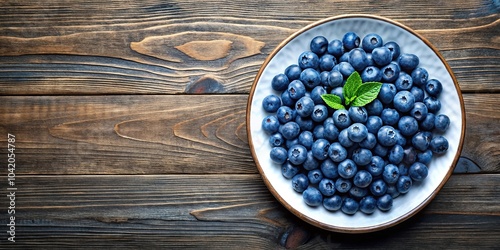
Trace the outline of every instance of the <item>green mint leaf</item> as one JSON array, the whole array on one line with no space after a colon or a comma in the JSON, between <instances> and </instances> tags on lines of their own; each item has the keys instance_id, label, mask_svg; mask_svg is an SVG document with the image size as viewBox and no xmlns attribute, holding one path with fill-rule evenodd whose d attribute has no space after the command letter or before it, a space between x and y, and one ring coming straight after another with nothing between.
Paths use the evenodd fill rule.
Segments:
<instances>
[{"instance_id":1,"label":"green mint leaf","mask_svg":"<svg viewBox=\"0 0 500 250\"><path fill-rule=\"evenodd\" d=\"M356 94L357 98L352 101L352 106L357 106L361 107L366 105L373 101L373 100L377 98L378 95L381 88L382 84L378 82L368 82L363 84L357 89Z\"/></svg>"},{"instance_id":2,"label":"green mint leaf","mask_svg":"<svg viewBox=\"0 0 500 250\"><path fill-rule=\"evenodd\" d=\"M324 94L320 96L326 104L330 107L334 109L344 109L346 108L342 105L342 101L340 97L336 95L332 94Z\"/></svg>"},{"instance_id":3,"label":"green mint leaf","mask_svg":"<svg viewBox=\"0 0 500 250\"><path fill-rule=\"evenodd\" d=\"M357 71L354 71L347 79L345 84L344 85L343 90L343 94L344 98L346 101L346 105L350 105L348 103L352 102L353 98L356 94L357 93L357 89L362 85L362 81L361 77Z\"/></svg>"}]
</instances>

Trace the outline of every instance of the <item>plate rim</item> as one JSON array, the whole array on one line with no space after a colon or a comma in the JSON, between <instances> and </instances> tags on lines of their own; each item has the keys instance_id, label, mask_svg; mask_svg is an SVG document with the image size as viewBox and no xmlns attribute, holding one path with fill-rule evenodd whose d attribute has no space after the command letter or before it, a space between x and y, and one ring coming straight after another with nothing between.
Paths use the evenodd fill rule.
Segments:
<instances>
[{"instance_id":1,"label":"plate rim","mask_svg":"<svg viewBox=\"0 0 500 250\"><path fill-rule=\"evenodd\" d=\"M462 152L466 128L466 122L465 107L462 92L455 76L450 66L436 47L430 43L428 39L419 34L411 28L397 21L381 16L369 14L342 14L318 20L298 30L278 44L266 58L262 64L252 84L247 102L246 115L246 126L248 142L252 157L267 188L278 201L289 211L302 220L314 226L331 231L345 233L367 233L382 230L399 224L414 216L429 204L450 178ZM254 147L250 125L251 108L257 84L265 70L271 61L280 50L291 41L303 33L317 26L330 22L342 19L348 19L351 18L363 18L379 20L396 26L401 28L415 36L423 42L432 50L441 61L451 78L458 96L462 121L459 143L456 154L446 174L439 184L422 203L412 209L404 215L380 224L372 226L360 227L355 228L335 226L321 222L302 213L286 202L281 196L272 186L270 181L265 174L259 161Z\"/></svg>"}]
</instances>

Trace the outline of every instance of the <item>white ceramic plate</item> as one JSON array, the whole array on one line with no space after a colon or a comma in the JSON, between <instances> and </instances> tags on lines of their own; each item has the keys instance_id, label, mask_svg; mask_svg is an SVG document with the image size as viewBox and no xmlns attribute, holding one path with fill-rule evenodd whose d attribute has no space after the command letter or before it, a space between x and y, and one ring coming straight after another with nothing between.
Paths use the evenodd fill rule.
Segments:
<instances>
[{"instance_id":1,"label":"white ceramic plate","mask_svg":"<svg viewBox=\"0 0 500 250\"><path fill-rule=\"evenodd\" d=\"M253 84L248 102L247 113L247 131L252 154L265 183L274 196L289 210L302 219L314 225L327 230L351 233L357 233L375 231L395 225L407 219L419 211L429 203L449 178L461 152L465 126L465 117L463 101L459 87L448 65L440 54L428 41L406 26L385 18L368 15L343 15L319 21L304 28L287 39L274 50L263 64ZM401 52L416 54L420 60L419 67L423 67L429 72L429 79L436 78L442 82L444 90L440 97L442 107L440 112L449 116L451 121L450 127L444 135L449 141L449 149L445 155L433 158L430 164L428 177L421 183L415 183L408 194L399 196L394 200L392 209L388 212L377 211L369 216L359 212L352 216L346 215L341 212L329 212L321 206L317 207L311 207L305 204L301 195L292 189L290 180L284 178L281 173L281 167L270 159L269 154L271 147L268 141L269 136L261 130L261 122L268 114L262 108L262 99L272 93L278 94L271 88L271 81L274 76L283 72L288 65L297 64L298 57L304 51L309 49L309 44L312 38L318 35L324 35L328 40L341 39L344 34L350 31L355 32L361 39L368 33L378 33L383 39L384 43L391 41L397 42L401 48Z\"/></svg>"}]
</instances>

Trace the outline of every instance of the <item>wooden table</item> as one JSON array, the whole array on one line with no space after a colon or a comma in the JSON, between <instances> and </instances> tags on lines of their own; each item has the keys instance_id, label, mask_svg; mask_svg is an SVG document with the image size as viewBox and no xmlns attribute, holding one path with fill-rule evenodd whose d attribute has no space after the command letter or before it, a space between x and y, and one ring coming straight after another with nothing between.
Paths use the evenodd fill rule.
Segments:
<instances>
[{"instance_id":1,"label":"wooden table","mask_svg":"<svg viewBox=\"0 0 500 250\"><path fill-rule=\"evenodd\" d=\"M383 1L374 5L369 1L314 2L288 1L97 1L45 1L5 0L0 2L0 61L1 209L1 248L52 248L56 247L121 248L277 249L288 247L306 249L357 248L487 249L500 247L500 83L500 3L496 1ZM375 14L396 20L414 29L437 47L453 69L464 95L467 125L464 147L454 173L437 197L421 213L397 226L380 232L356 235L329 232L308 225L284 208L267 189L251 156L246 133L246 106L252 82L263 61L280 42L299 29L315 21L335 15L356 13ZM7 150L8 134L15 135L15 186L8 186ZM15 243L8 242L10 217L7 212L13 187L15 190Z\"/></svg>"}]
</instances>

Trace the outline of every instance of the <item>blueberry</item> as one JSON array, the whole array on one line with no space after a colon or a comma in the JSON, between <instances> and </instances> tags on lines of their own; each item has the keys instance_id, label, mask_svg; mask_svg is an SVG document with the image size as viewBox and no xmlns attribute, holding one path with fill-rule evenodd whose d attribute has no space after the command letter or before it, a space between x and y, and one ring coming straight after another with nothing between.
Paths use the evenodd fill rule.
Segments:
<instances>
[{"instance_id":1,"label":"blueberry","mask_svg":"<svg viewBox=\"0 0 500 250\"><path fill-rule=\"evenodd\" d=\"M413 86L413 81L412 77L408 74L404 72L400 72L399 76L398 77L395 82L395 84L397 91L406 90L410 91Z\"/></svg>"},{"instance_id":2,"label":"blueberry","mask_svg":"<svg viewBox=\"0 0 500 250\"><path fill-rule=\"evenodd\" d=\"M313 38L310 43L310 50L318 55L322 55L327 51L328 45L328 40L323 36L317 36Z\"/></svg>"},{"instance_id":3,"label":"blueberry","mask_svg":"<svg viewBox=\"0 0 500 250\"><path fill-rule=\"evenodd\" d=\"M272 94L265 97L262 102L263 109L267 112L273 113L276 112L281 105L281 99L277 96L273 94Z\"/></svg>"},{"instance_id":4,"label":"blueberry","mask_svg":"<svg viewBox=\"0 0 500 250\"><path fill-rule=\"evenodd\" d=\"M282 134L278 132L273 134L269 137L269 143L270 143L272 147L279 147L285 145L285 139L282 135Z\"/></svg>"},{"instance_id":5,"label":"blueberry","mask_svg":"<svg viewBox=\"0 0 500 250\"><path fill-rule=\"evenodd\" d=\"M270 156L271 160L277 163L282 164L286 162L287 158L287 150L283 147L273 147L270 152Z\"/></svg>"},{"instance_id":6,"label":"blueberry","mask_svg":"<svg viewBox=\"0 0 500 250\"><path fill-rule=\"evenodd\" d=\"M279 131L283 136L286 140L295 139L300 133L300 129L299 125L295 122L291 121L284 124L279 127Z\"/></svg>"},{"instance_id":7,"label":"blueberry","mask_svg":"<svg viewBox=\"0 0 500 250\"><path fill-rule=\"evenodd\" d=\"M388 188L386 194L389 194L393 199L399 196L400 194L400 193L397 189L396 184L391 184L387 186L389 187Z\"/></svg>"},{"instance_id":8,"label":"blueberry","mask_svg":"<svg viewBox=\"0 0 500 250\"><path fill-rule=\"evenodd\" d=\"M370 115L367 120L366 125L367 129L369 133L376 134L383 124L382 118L376 115Z\"/></svg>"},{"instance_id":9,"label":"blueberry","mask_svg":"<svg viewBox=\"0 0 500 250\"><path fill-rule=\"evenodd\" d=\"M408 165L404 163L400 163L398 166L400 174L400 178L402 176L408 176L409 172L409 165L410 167L413 163L408 164Z\"/></svg>"},{"instance_id":10,"label":"blueberry","mask_svg":"<svg viewBox=\"0 0 500 250\"><path fill-rule=\"evenodd\" d=\"M351 124L351 119L347 110L339 109L334 112L332 118L333 116L334 123L339 129L343 129L349 127Z\"/></svg>"},{"instance_id":11,"label":"blueberry","mask_svg":"<svg viewBox=\"0 0 500 250\"><path fill-rule=\"evenodd\" d=\"M382 157L385 157L387 154L389 149L385 146L380 145L382 144L377 143L377 144L373 149L373 151L374 155Z\"/></svg>"},{"instance_id":12,"label":"blueberry","mask_svg":"<svg viewBox=\"0 0 500 250\"><path fill-rule=\"evenodd\" d=\"M343 82L343 75L337 70L333 70L328 73L328 86L332 88L342 86Z\"/></svg>"},{"instance_id":13,"label":"blueberry","mask_svg":"<svg viewBox=\"0 0 500 250\"><path fill-rule=\"evenodd\" d=\"M372 152L368 149L364 148L359 148L355 149L352 156L352 160L359 166L364 166L368 165L371 161L372 156Z\"/></svg>"},{"instance_id":14,"label":"blueberry","mask_svg":"<svg viewBox=\"0 0 500 250\"><path fill-rule=\"evenodd\" d=\"M391 195L387 194L386 194L382 196L377 200L377 208L382 211L388 211L392 208L393 204L393 199Z\"/></svg>"},{"instance_id":15,"label":"blueberry","mask_svg":"<svg viewBox=\"0 0 500 250\"><path fill-rule=\"evenodd\" d=\"M318 206L322 204L323 197L320 191L316 188L312 186L310 186L302 193L303 199L307 205L314 207Z\"/></svg>"},{"instance_id":16,"label":"blueberry","mask_svg":"<svg viewBox=\"0 0 500 250\"><path fill-rule=\"evenodd\" d=\"M364 213L367 214L373 214L377 208L377 200L372 196L366 196L362 198L359 204L359 210Z\"/></svg>"},{"instance_id":17,"label":"blueberry","mask_svg":"<svg viewBox=\"0 0 500 250\"><path fill-rule=\"evenodd\" d=\"M279 122L283 124L294 120L295 119L296 113L294 110L287 106L281 106L277 111L276 115Z\"/></svg>"},{"instance_id":18,"label":"blueberry","mask_svg":"<svg viewBox=\"0 0 500 250\"><path fill-rule=\"evenodd\" d=\"M403 71L410 73L419 65L419 59L417 55L407 53L403 53L398 57L397 61Z\"/></svg>"},{"instance_id":19,"label":"blueberry","mask_svg":"<svg viewBox=\"0 0 500 250\"><path fill-rule=\"evenodd\" d=\"M319 67L319 59L318 55L313 52L309 51L305 51L300 55L298 60L298 64L301 69L311 68L315 69Z\"/></svg>"},{"instance_id":20,"label":"blueberry","mask_svg":"<svg viewBox=\"0 0 500 250\"><path fill-rule=\"evenodd\" d=\"M344 54L344 47L341 40L337 39L330 41L327 48L328 53L338 58L342 55Z\"/></svg>"},{"instance_id":21,"label":"blueberry","mask_svg":"<svg viewBox=\"0 0 500 250\"><path fill-rule=\"evenodd\" d=\"M301 193L309 186L309 181L306 175L302 173L298 173L300 174L296 174L292 179L292 187L296 192Z\"/></svg>"},{"instance_id":22,"label":"blueberry","mask_svg":"<svg viewBox=\"0 0 500 250\"><path fill-rule=\"evenodd\" d=\"M395 82L397 78L398 78L400 74L400 70L399 65L393 62L392 62L385 66L381 69L382 73L382 80L385 82Z\"/></svg>"},{"instance_id":23,"label":"blueberry","mask_svg":"<svg viewBox=\"0 0 500 250\"><path fill-rule=\"evenodd\" d=\"M389 64L392 60L392 54L388 47L379 47L378 48L374 48L371 54L372 54L372 59L375 65L382 67L383 67Z\"/></svg>"},{"instance_id":24,"label":"blueberry","mask_svg":"<svg viewBox=\"0 0 500 250\"><path fill-rule=\"evenodd\" d=\"M418 121L413 117L411 116L402 116L398 122L398 127L399 131L403 136L407 137L412 136L418 131L419 127Z\"/></svg>"},{"instance_id":25,"label":"blueberry","mask_svg":"<svg viewBox=\"0 0 500 250\"><path fill-rule=\"evenodd\" d=\"M425 95L424 90L420 87L416 86L412 86L412 89L411 87L410 92L414 95L415 99L415 102L423 102Z\"/></svg>"},{"instance_id":26,"label":"blueberry","mask_svg":"<svg viewBox=\"0 0 500 250\"><path fill-rule=\"evenodd\" d=\"M394 146L397 142L397 133L395 129L391 126L385 125L380 128L377 134L378 142L379 144L383 146L388 147Z\"/></svg>"},{"instance_id":27,"label":"blueberry","mask_svg":"<svg viewBox=\"0 0 500 250\"><path fill-rule=\"evenodd\" d=\"M323 174L326 178L335 179L339 176L338 173L338 167L336 163L332 160L330 159L326 159L321 163L320 168Z\"/></svg>"},{"instance_id":28,"label":"blueberry","mask_svg":"<svg viewBox=\"0 0 500 250\"><path fill-rule=\"evenodd\" d=\"M409 171L409 177L414 181L420 182L421 181L427 177L428 173L428 169L426 165L420 162L416 162L410 166Z\"/></svg>"},{"instance_id":29,"label":"blueberry","mask_svg":"<svg viewBox=\"0 0 500 250\"><path fill-rule=\"evenodd\" d=\"M428 110L426 105L422 102L415 102L414 105L415 106L411 109L410 114L415 120L420 122L423 121L424 121L428 114Z\"/></svg>"},{"instance_id":30,"label":"blueberry","mask_svg":"<svg viewBox=\"0 0 500 250\"><path fill-rule=\"evenodd\" d=\"M377 179L373 181L372 182L369 187L370 188L370 192L375 196L380 196L384 195L387 191L388 186L387 185L382 179Z\"/></svg>"},{"instance_id":31,"label":"blueberry","mask_svg":"<svg viewBox=\"0 0 500 250\"><path fill-rule=\"evenodd\" d=\"M308 177L310 185L311 184L317 184L323 179L323 175L320 169L313 169L308 172Z\"/></svg>"},{"instance_id":32,"label":"blueberry","mask_svg":"<svg viewBox=\"0 0 500 250\"><path fill-rule=\"evenodd\" d=\"M299 135L299 144L300 144L306 148L306 149L310 150L314 141L313 133L310 131L302 131Z\"/></svg>"},{"instance_id":33,"label":"blueberry","mask_svg":"<svg viewBox=\"0 0 500 250\"><path fill-rule=\"evenodd\" d=\"M324 94L327 94L327 90L322 86L316 86L316 87L312 89L310 93L310 97L314 102L314 104L325 104L321 96Z\"/></svg>"},{"instance_id":34,"label":"blueberry","mask_svg":"<svg viewBox=\"0 0 500 250\"><path fill-rule=\"evenodd\" d=\"M396 110L392 108L386 108L384 109L383 109L381 114L380 117L384 125L393 125L397 124L400 118L399 112Z\"/></svg>"},{"instance_id":35,"label":"blueberry","mask_svg":"<svg viewBox=\"0 0 500 250\"><path fill-rule=\"evenodd\" d=\"M414 147L410 146L406 146L405 148L404 146L404 151L403 164L408 165L410 165L417 161L417 152Z\"/></svg>"},{"instance_id":36,"label":"blueberry","mask_svg":"<svg viewBox=\"0 0 500 250\"><path fill-rule=\"evenodd\" d=\"M347 157L347 150L338 142L332 142L329 148L328 155L330 159L334 162L340 162L344 161Z\"/></svg>"},{"instance_id":37,"label":"blueberry","mask_svg":"<svg viewBox=\"0 0 500 250\"><path fill-rule=\"evenodd\" d=\"M359 170L354 177L353 182L354 185L358 187L365 188L369 186L371 184L372 180L372 175L366 170Z\"/></svg>"},{"instance_id":38,"label":"blueberry","mask_svg":"<svg viewBox=\"0 0 500 250\"><path fill-rule=\"evenodd\" d=\"M399 130L396 130L397 136L397 140L396 144L401 146L405 146L407 143L406 137L405 137L401 134Z\"/></svg>"},{"instance_id":39,"label":"blueberry","mask_svg":"<svg viewBox=\"0 0 500 250\"><path fill-rule=\"evenodd\" d=\"M296 166L292 164L288 161L284 162L282 165L281 171L282 169L282 174L286 179L290 179L294 177L299 171L300 170L299 167Z\"/></svg>"},{"instance_id":40,"label":"blueberry","mask_svg":"<svg viewBox=\"0 0 500 250\"><path fill-rule=\"evenodd\" d=\"M388 184L395 184L398 179L400 175L399 173L399 169L396 165L392 164L387 164L384 168L384 170L382 174L383 180Z\"/></svg>"},{"instance_id":41,"label":"blueberry","mask_svg":"<svg viewBox=\"0 0 500 250\"><path fill-rule=\"evenodd\" d=\"M379 156L372 156L371 161L367 167L366 165L366 170L373 176L380 176L382 173L384 169L385 165L385 161Z\"/></svg>"},{"instance_id":42,"label":"blueberry","mask_svg":"<svg viewBox=\"0 0 500 250\"><path fill-rule=\"evenodd\" d=\"M417 86L424 87L428 79L428 73L426 69L419 67L418 67L412 71L411 74L413 80L413 84Z\"/></svg>"},{"instance_id":43,"label":"blueberry","mask_svg":"<svg viewBox=\"0 0 500 250\"><path fill-rule=\"evenodd\" d=\"M328 81L329 71L321 71L320 74L320 84L317 86L327 86L329 85Z\"/></svg>"},{"instance_id":44,"label":"blueberry","mask_svg":"<svg viewBox=\"0 0 500 250\"><path fill-rule=\"evenodd\" d=\"M443 114L438 114L440 115L435 116L435 120L434 127L438 132L445 132L448 128L450 124L450 120L449 117Z\"/></svg>"},{"instance_id":45,"label":"blueberry","mask_svg":"<svg viewBox=\"0 0 500 250\"><path fill-rule=\"evenodd\" d=\"M323 139L327 138L325 136L325 129L323 125L319 124L315 126L313 130L313 134L315 139Z\"/></svg>"},{"instance_id":46,"label":"blueberry","mask_svg":"<svg viewBox=\"0 0 500 250\"><path fill-rule=\"evenodd\" d=\"M316 169L318 168L320 164L318 160L313 156L312 151L308 151L307 154L306 159L302 165L302 167L306 170L311 170Z\"/></svg>"},{"instance_id":47,"label":"blueberry","mask_svg":"<svg viewBox=\"0 0 500 250\"><path fill-rule=\"evenodd\" d=\"M285 142L285 147L287 148L291 148L292 146L300 144L298 138L298 137L291 139L287 139Z\"/></svg>"},{"instance_id":48,"label":"blueberry","mask_svg":"<svg viewBox=\"0 0 500 250\"><path fill-rule=\"evenodd\" d=\"M433 152L429 149L427 150L426 150L417 154L417 161L427 165L431 162L433 156Z\"/></svg>"},{"instance_id":49,"label":"blueberry","mask_svg":"<svg viewBox=\"0 0 500 250\"><path fill-rule=\"evenodd\" d=\"M368 131L365 125L361 123L354 123L347 128L348 138L353 142L360 142L366 138L368 133Z\"/></svg>"},{"instance_id":50,"label":"blueberry","mask_svg":"<svg viewBox=\"0 0 500 250\"><path fill-rule=\"evenodd\" d=\"M333 122L331 123L327 123L325 122L323 126L324 128L324 138L330 141L334 141L337 140L338 137L340 132L339 131L337 127L335 126Z\"/></svg>"},{"instance_id":51,"label":"blueberry","mask_svg":"<svg viewBox=\"0 0 500 250\"><path fill-rule=\"evenodd\" d=\"M326 178L323 178L319 183L318 187L320 192L325 196L330 196L334 195L336 190L335 187L335 182L330 179Z\"/></svg>"},{"instance_id":52,"label":"blueberry","mask_svg":"<svg viewBox=\"0 0 500 250\"><path fill-rule=\"evenodd\" d=\"M366 58L368 67L369 66L375 66L373 59L372 53L366 53Z\"/></svg>"},{"instance_id":53,"label":"blueberry","mask_svg":"<svg viewBox=\"0 0 500 250\"><path fill-rule=\"evenodd\" d=\"M367 136L364 140L359 143L359 147L360 146L364 148L372 150L377 144L377 140L375 135L374 134L369 132Z\"/></svg>"},{"instance_id":54,"label":"blueberry","mask_svg":"<svg viewBox=\"0 0 500 250\"><path fill-rule=\"evenodd\" d=\"M311 89L312 89L317 86L321 83L321 79L320 74L316 70L311 68L307 68L302 71L299 80L303 83L306 88Z\"/></svg>"},{"instance_id":55,"label":"blueberry","mask_svg":"<svg viewBox=\"0 0 500 250\"><path fill-rule=\"evenodd\" d=\"M424 98L423 103L427 106L428 112L436 114L441 108L441 102L436 97L428 96Z\"/></svg>"},{"instance_id":56,"label":"blueberry","mask_svg":"<svg viewBox=\"0 0 500 250\"><path fill-rule=\"evenodd\" d=\"M338 65L338 70L343 76L346 80L355 70L354 67L348 62L340 62Z\"/></svg>"},{"instance_id":57,"label":"blueberry","mask_svg":"<svg viewBox=\"0 0 500 250\"><path fill-rule=\"evenodd\" d=\"M315 105L314 106L314 102L310 97L306 96L302 96L295 104L295 111L297 115L304 118L308 117L313 113Z\"/></svg>"},{"instance_id":58,"label":"blueberry","mask_svg":"<svg viewBox=\"0 0 500 250\"><path fill-rule=\"evenodd\" d=\"M339 86L340 87L336 87L331 90L330 94L333 94L339 96L341 99L342 103L346 102L345 101L343 94L343 87Z\"/></svg>"},{"instance_id":59,"label":"blueberry","mask_svg":"<svg viewBox=\"0 0 500 250\"><path fill-rule=\"evenodd\" d=\"M300 75L300 74L302 71L302 69L296 64L292 64L286 68L284 72L286 76L287 76L289 81L291 81L299 79ZM285 87L283 90L286 89Z\"/></svg>"},{"instance_id":60,"label":"blueberry","mask_svg":"<svg viewBox=\"0 0 500 250\"><path fill-rule=\"evenodd\" d=\"M328 110L326 106L321 104L317 104L319 105L315 105L313 111L311 115L311 119L314 121L319 123L322 122L327 119L328 115Z\"/></svg>"},{"instance_id":61,"label":"blueberry","mask_svg":"<svg viewBox=\"0 0 500 250\"><path fill-rule=\"evenodd\" d=\"M323 139L318 139L313 143L312 150L311 148L314 157L319 160L324 160L328 157L328 153L330 144L327 140Z\"/></svg>"},{"instance_id":62,"label":"blueberry","mask_svg":"<svg viewBox=\"0 0 500 250\"><path fill-rule=\"evenodd\" d=\"M306 88L303 82L299 80L293 80L288 86L287 90L289 94L292 99L297 100L306 95Z\"/></svg>"},{"instance_id":63,"label":"blueberry","mask_svg":"<svg viewBox=\"0 0 500 250\"><path fill-rule=\"evenodd\" d=\"M351 106L348 111L349 116L352 122L359 123L364 123L367 121L368 115L367 111L365 107L361 107Z\"/></svg>"},{"instance_id":64,"label":"blueberry","mask_svg":"<svg viewBox=\"0 0 500 250\"><path fill-rule=\"evenodd\" d=\"M351 197L357 199L355 200L359 200L368 194L368 189L367 188L363 188L355 186L352 186L348 193Z\"/></svg>"},{"instance_id":65,"label":"blueberry","mask_svg":"<svg viewBox=\"0 0 500 250\"><path fill-rule=\"evenodd\" d=\"M339 163L338 166L338 171L339 175L343 178L348 179L352 178L357 172L357 166L353 160L349 159L345 159L345 160Z\"/></svg>"},{"instance_id":66,"label":"blueberry","mask_svg":"<svg viewBox=\"0 0 500 250\"><path fill-rule=\"evenodd\" d=\"M347 52L355 48L359 47L361 41L359 36L356 33L352 32L349 32L345 33L342 39L342 41L343 45Z\"/></svg>"},{"instance_id":67,"label":"blueberry","mask_svg":"<svg viewBox=\"0 0 500 250\"><path fill-rule=\"evenodd\" d=\"M325 54L319 58L319 64L320 70L325 71L331 71L333 68L337 63L336 59L333 55L329 54Z\"/></svg>"},{"instance_id":68,"label":"blueberry","mask_svg":"<svg viewBox=\"0 0 500 250\"><path fill-rule=\"evenodd\" d=\"M342 193L346 193L350 190L352 186L352 182L350 180L342 178L337 178L335 182L335 187L338 192Z\"/></svg>"},{"instance_id":69,"label":"blueberry","mask_svg":"<svg viewBox=\"0 0 500 250\"><path fill-rule=\"evenodd\" d=\"M323 200L323 206L329 211L339 211L342 205L342 200L341 196L337 195L333 195L332 197L325 197Z\"/></svg>"},{"instance_id":70,"label":"blueberry","mask_svg":"<svg viewBox=\"0 0 500 250\"><path fill-rule=\"evenodd\" d=\"M393 148L389 151L389 155L388 159L390 163L394 164L398 164L402 162L404 157L404 150L402 146L397 144L392 147Z\"/></svg>"},{"instance_id":71,"label":"blueberry","mask_svg":"<svg viewBox=\"0 0 500 250\"><path fill-rule=\"evenodd\" d=\"M429 147L434 154L443 154L448 150L449 146L449 144L446 138L442 136L436 136L431 140L430 145L430 147Z\"/></svg>"},{"instance_id":72,"label":"blueberry","mask_svg":"<svg viewBox=\"0 0 500 250\"><path fill-rule=\"evenodd\" d=\"M274 90L279 91L284 91L282 90L288 89L287 88L289 84L289 78L284 74L277 74L279 75L274 76L271 82L271 85Z\"/></svg>"},{"instance_id":73,"label":"blueberry","mask_svg":"<svg viewBox=\"0 0 500 250\"><path fill-rule=\"evenodd\" d=\"M367 59L366 57L366 53L363 49L359 48L354 48L354 49L350 51L349 59L348 63L349 62L355 70L359 71L363 71L368 65Z\"/></svg>"},{"instance_id":74,"label":"blueberry","mask_svg":"<svg viewBox=\"0 0 500 250\"><path fill-rule=\"evenodd\" d=\"M303 146L299 144L295 144L297 145L293 145L288 151L288 159L292 164L297 165L304 163L307 158L307 149Z\"/></svg>"},{"instance_id":75,"label":"blueberry","mask_svg":"<svg viewBox=\"0 0 500 250\"><path fill-rule=\"evenodd\" d=\"M271 115L266 117L265 117L262 122L262 129L268 134L273 134L279 131L280 123L278 119L275 115Z\"/></svg>"},{"instance_id":76,"label":"blueberry","mask_svg":"<svg viewBox=\"0 0 500 250\"><path fill-rule=\"evenodd\" d=\"M345 52L339 59L339 62L347 62L348 64L349 60L350 54L349 52Z\"/></svg>"},{"instance_id":77,"label":"blueberry","mask_svg":"<svg viewBox=\"0 0 500 250\"><path fill-rule=\"evenodd\" d=\"M379 68L378 68L374 66L368 66L362 71L361 76L362 82L377 82L381 81L382 77L382 73Z\"/></svg>"},{"instance_id":78,"label":"blueberry","mask_svg":"<svg viewBox=\"0 0 500 250\"><path fill-rule=\"evenodd\" d=\"M426 151L429 146L431 141L431 137L426 133L422 132L418 132L412 137L412 141L411 142L414 148L421 151Z\"/></svg>"},{"instance_id":79,"label":"blueberry","mask_svg":"<svg viewBox=\"0 0 500 250\"><path fill-rule=\"evenodd\" d=\"M400 51L401 52L399 44L393 41L391 41L384 44L384 47L386 47L391 51L392 59L392 60L396 60L400 55Z\"/></svg>"},{"instance_id":80,"label":"blueberry","mask_svg":"<svg viewBox=\"0 0 500 250\"><path fill-rule=\"evenodd\" d=\"M421 129L425 131L431 131L433 128L434 130L435 122L435 115L432 113L427 113L425 119L420 122L420 129ZM427 107L424 109L427 110Z\"/></svg>"},{"instance_id":81,"label":"blueberry","mask_svg":"<svg viewBox=\"0 0 500 250\"><path fill-rule=\"evenodd\" d=\"M440 81L436 79L431 79L426 82L425 87L426 93L430 95L430 96L439 97L443 89L442 85Z\"/></svg>"},{"instance_id":82,"label":"blueberry","mask_svg":"<svg viewBox=\"0 0 500 250\"><path fill-rule=\"evenodd\" d=\"M412 185L412 180L409 176L404 175L400 176L396 184L397 191L403 194L407 193L410 189Z\"/></svg>"},{"instance_id":83,"label":"blueberry","mask_svg":"<svg viewBox=\"0 0 500 250\"><path fill-rule=\"evenodd\" d=\"M379 47L383 46L383 40L380 35L374 33L370 33L365 36L362 41L362 48L367 52L372 52L373 49Z\"/></svg>"},{"instance_id":84,"label":"blueberry","mask_svg":"<svg viewBox=\"0 0 500 250\"><path fill-rule=\"evenodd\" d=\"M355 200L351 198L347 197L344 200L341 208L342 212L348 215L352 215L356 213L358 211L359 207L359 203Z\"/></svg>"},{"instance_id":85,"label":"blueberry","mask_svg":"<svg viewBox=\"0 0 500 250\"><path fill-rule=\"evenodd\" d=\"M288 90L284 90L281 94L281 98L283 105L290 107L294 107L296 100L291 98L290 93L289 94Z\"/></svg>"},{"instance_id":86,"label":"blueberry","mask_svg":"<svg viewBox=\"0 0 500 250\"><path fill-rule=\"evenodd\" d=\"M407 112L411 110L414 106L415 100L413 94L411 94L411 92L403 90L403 91L398 92L395 96L393 102L395 109L399 111L400 112Z\"/></svg>"},{"instance_id":87,"label":"blueberry","mask_svg":"<svg viewBox=\"0 0 500 250\"><path fill-rule=\"evenodd\" d=\"M383 83L380 90L378 95L378 99L384 104L388 104L392 103L395 95L396 95L397 91L395 85L391 83Z\"/></svg>"}]
</instances>

